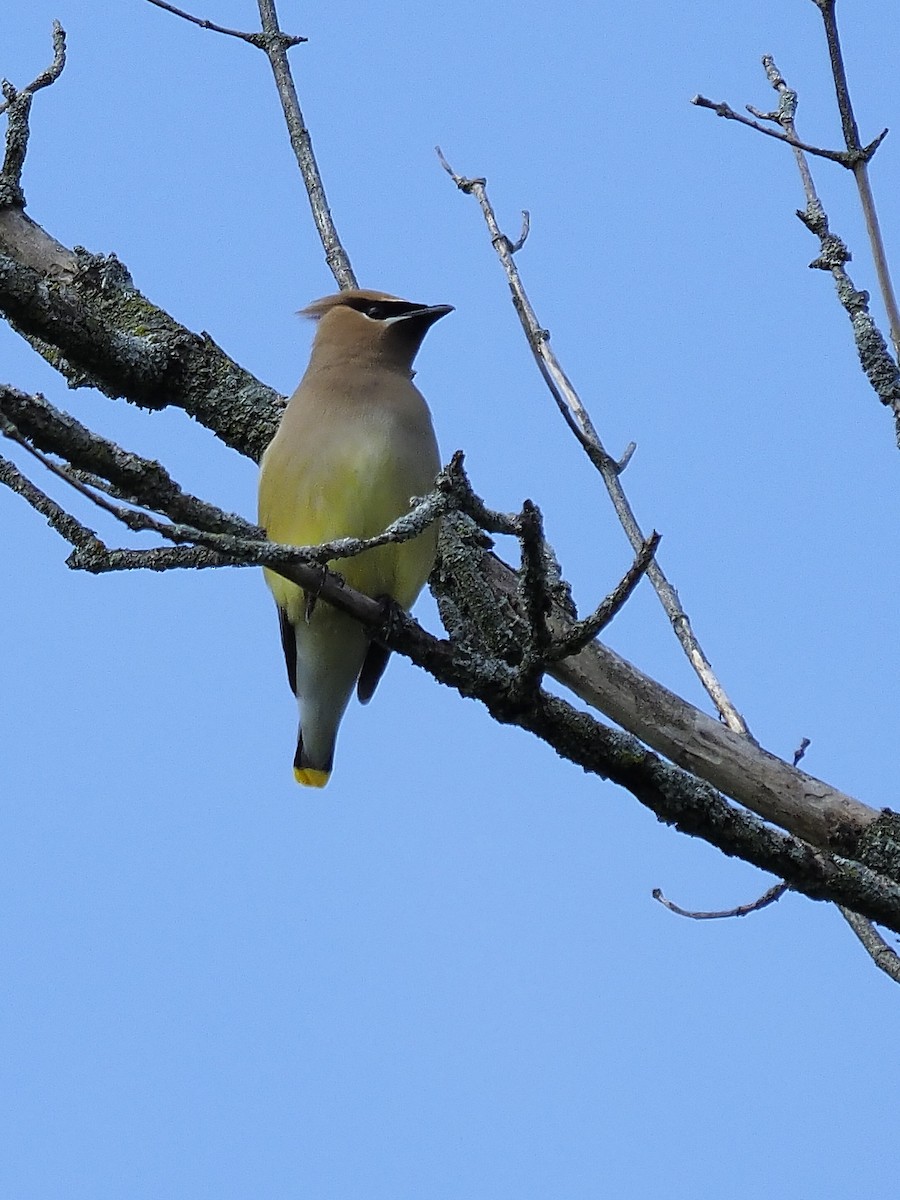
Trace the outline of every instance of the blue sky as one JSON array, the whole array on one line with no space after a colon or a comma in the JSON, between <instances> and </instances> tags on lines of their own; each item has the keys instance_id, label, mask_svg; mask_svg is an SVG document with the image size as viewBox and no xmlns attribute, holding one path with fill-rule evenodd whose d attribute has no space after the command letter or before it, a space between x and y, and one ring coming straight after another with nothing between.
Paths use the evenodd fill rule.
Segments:
<instances>
[{"instance_id":1,"label":"blue sky","mask_svg":"<svg viewBox=\"0 0 900 1200\"><path fill-rule=\"evenodd\" d=\"M297 789L290 772L295 720L267 590L255 571L91 578L66 571L64 546L18 498L0 494L2 638L2 1126L1 1192L20 1200L271 1196L323 1200L759 1198L885 1194L896 1181L897 989L870 964L835 910L793 896L745 921L694 924L668 914L649 897L655 886L685 906L719 908L751 899L773 881L661 826L633 800L396 660L370 706L347 713L332 784L320 795ZM889 417L866 386L829 279L806 268L818 247L792 214L803 202L791 157L775 144L689 106L693 93L773 107L758 59L769 51L800 94L800 135L838 146L839 131L817 11L810 0L547 7L529 0L433 5L281 2L284 26L311 39L292 59L335 217L362 283L458 310L429 335L418 365L445 457L463 447L475 486L495 508L535 499L584 610L616 581L631 557L596 477L567 432L530 361L476 206L455 190L433 158L437 142L460 173L487 175L499 216L512 233L529 207L534 230L519 262L538 313L612 452L638 442L626 483L641 522L664 532L660 557L726 687L763 745L784 756L809 736L808 770L876 805L895 806L899 461ZM290 392L304 367L310 335L294 311L331 290L264 58L246 46L191 27L147 5L35 0L0 11L0 73L23 84L48 62L51 18L68 29L70 62L60 83L36 99L25 183L31 216L66 244L119 254L144 292L275 387ZM177 411L151 415L65 386L6 326L0 329L2 379L39 391L127 446L162 459L185 486L252 516L256 470ZM864 139L896 122L898 41L891 3L841 11L848 69ZM691 701L703 701L655 599L644 585L608 635L614 648ZM854 281L875 290L849 176L819 163L814 171L834 228L855 248ZM898 149L888 137L872 170L890 255L898 246ZM255 23L251 0L210 0L198 14L242 28ZM435 629L431 601L416 610Z\"/></svg>"}]
</instances>

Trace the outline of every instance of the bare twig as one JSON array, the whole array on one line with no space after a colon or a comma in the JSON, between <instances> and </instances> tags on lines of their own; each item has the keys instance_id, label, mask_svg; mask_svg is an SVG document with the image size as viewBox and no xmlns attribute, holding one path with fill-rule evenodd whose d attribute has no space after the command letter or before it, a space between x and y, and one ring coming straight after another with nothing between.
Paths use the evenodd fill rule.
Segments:
<instances>
[{"instance_id":1,"label":"bare twig","mask_svg":"<svg viewBox=\"0 0 900 1200\"><path fill-rule=\"evenodd\" d=\"M260 48L265 48L265 37L258 32L245 32L221 26L207 19L197 17L169 3L165 0L148 0L148 2L201 28L239 39ZM308 41L306 37L281 34L280 40L286 49Z\"/></svg>"},{"instance_id":2,"label":"bare twig","mask_svg":"<svg viewBox=\"0 0 900 1200\"><path fill-rule=\"evenodd\" d=\"M65 459L71 464L74 475L93 487L100 486L95 480L102 479L112 496L164 514L174 521L192 524L209 531L245 534L247 529L246 521L184 491L160 463L130 452L85 426L70 414L62 412L39 394L30 395L0 383L0 412L29 443L44 451Z\"/></svg>"},{"instance_id":3,"label":"bare twig","mask_svg":"<svg viewBox=\"0 0 900 1200\"><path fill-rule=\"evenodd\" d=\"M251 33L228 29L191 15L162 0L148 0L153 4L204 28L238 38L264 51L270 63L287 126L290 140L307 193L314 222L325 252L326 262L340 288L345 289L357 286L357 281L348 257L337 232L313 150L311 137L302 113L287 56L287 50L309 39L284 33L280 28L274 0L257 0L262 28L261 32Z\"/></svg>"},{"instance_id":4,"label":"bare twig","mask_svg":"<svg viewBox=\"0 0 900 1200\"><path fill-rule=\"evenodd\" d=\"M762 59L769 82L779 94L778 113L764 116L778 122L784 131L783 140L793 147L807 202L806 212L798 214L810 230L820 238L823 253L812 265L832 272L839 296L853 323L855 339L865 373L882 401L893 408L900 438L900 375L868 311L868 295L856 290L844 266L851 256L843 243L830 232L827 219L803 152L820 153L816 149L798 141L794 124L797 102L797 93L788 87L772 56L768 55ZM853 171L860 194L876 268L889 321L896 354L900 341L900 321L868 177L867 164L885 135L886 130L868 146L862 147L850 102L834 14L834 0L813 0L823 13L847 149L843 152L830 152L823 154ZM773 132L709 103L703 103L723 115L731 115L769 135Z\"/></svg>"},{"instance_id":5,"label":"bare twig","mask_svg":"<svg viewBox=\"0 0 900 1200\"><path fill-rule=\"evenodd\" d=\"M68 464L56 462L30 442L10 419L0 413L0 433L21 446L45 468L95 505L124 524L133 531L153 532L173 540L183 541L192 539L174 537L172 531L183 527L164 523L147 513L115 504L89 486L79 477L79 473ZM216 534L207 536L228 536Z\"/></svg>"},{"instance_id":6,"label":"bare twig","mask_svg":"<svg viewBox=\"0 0 900 1200\"><path fill-rule=\"evenodd\" d=\"M0 81L0 88L4 99L0 106L0 113L7 113L7 124L3 162L0 168L0 208L25 208L25 196L20 182L27 152L29 136L29 118L34 93L42 88L49 86L58 78L65 66L65 33L59 21L53 21L52 34L54 57L51 65L42 72L25 89L18 90L7 80Z\"/></svg>"},{"instance_id":7,"label":"bare twig","mask_svg":"<svg viewBox=\"0 0 900 1200\"><path fill-rule=\"evenodd\" d=\"M758 911L778 901L789 889L788 883L780 882L769 889L754 901L727 910L715 911L696 911L684 909L666 898L659 887L652 890L652 897L669 910L678 915L695 920L725 919L745 916Z\"/></svg>"},{"instance_id":8,"label":"bare twig","mask_svg":"<svg viewBox=\"0 0 900 1200\"><path fill-rule=\"evenodd\" d=\"M164 522L144 511L115 504L83 482L71 467L54 461L24 438L12 422L0 414L0 432L19 444L48 470L67 483L81 495L135 532L150 532L176 544L193 543L217 552L223 556L223 566L227 557L234 557L237 565L264 565L274 570L297 563L325 563L332 560L353 557L389 542L401 543L416 537L439 517L447 505L447 497L436 491L417 503L409 512L400 516L380 534L366 539L347 537L308 547L294 547L268 542L262 530L246 521L241 535L199 529L177 522ZM241 518L231 517L231 522L237 526ZM217 519L224 515L213 509Z\"/></svg>"},{"instance_id":9,"label":"bare twig","mask_svg":"<svg viewBox=\"0 0 900 1200\"><path fill-rule=\"evenodd\" d=\"M509 244L509 252L512 254L518 253L523 247L530 233L530 214L528 210L522 210L522 228L519 236L516 241Z\"/></svg>"},{"instance_id":10,"label":"bare twig","mask_svg":"<svg viewBox=\"0 0 900 1200\"><path fill-rule=\"evenodd\" d=\"M597 637L621 609L633 592L639 581L648 570L662 536L655 530L640 549L633 563L614 590L600 603L591 615L580 621L573 623L566 636L555 641L548 656L551 661L559 661L578 652Z\"/></svg>"},{"instance_id":11,"label":"bare twig","mask_svg":"<svg viewBox=\"0 0 900 1200\"><path fill-rule=\"evenodd\" d=\"M195 546L160 547L144 550L123 548L109 549L101 544L97 547L83 547L74 549L66 560L66 565L71 569L97 574L140 569L161 572L182 568L199 569L241 565L214 551Z\"/></svg>"},{"instance_id":12,"label":"bare twig","mask_svg":"<svg viewBox=\"0 0 900 1200\"><path fill-rule=\"evenodd\" d=\"M481 529L489 533L518 536L518 518L515 514L489 509L473 490L464 467L464 455L462 451L456 451L445 469L440 473L436 482L437 489L452 498L454 507L467 513Z\"/></svg>"},{"instance_id":13,"label":"bare twig","mask_svg":"<svg viewBox=\"0 0 900 1200\"><path fill-rule=\"evenodd\" d=\"M894 981L900 984L900 956L888 945L875 928L871 921L846 907L838 904L839 910L877 967L887 974Z\"/></svg>"},{"instance_id":14,"label":"bare twig","mask_svg":"<svg viewBox=\"0 0 900 1200\"><path fill-rule=\"evenodd\" d=\"M52 40L54 55L52 63L39 74L29 85L21 89L13 89L13 96L5 99L0 105L0 116L4 113L12 102L19 97L32 95L37 91L50 85L57 80L65 67L66 57L66 36L65 31L58 20L54 20L52 24Z\"/></svg>"},{"instance_id":15,"label":"bare twig","mask_svg":"<svg viewBox=\"0 0 900 1200\"><path fill-rule=\"evenodd\" d=\"M801 141L794 136L770 128L759 120L753 120L736 111L725 102L715 102L701 95L696 95L690 100L693 105L710 110L720 117L737 122L767 136L810 154L849 166L847 153L814 146ZM755 110L748 106L748 110L761 117ZM772 119L766 114L766 119Z\"/></svg>"},{"instance_id":16,"label":"bare twig","mask_svg":"<svg viewBox=\"0 0 900 1200\"><path fill-rule=\"evenodd\" d=\"M641 530L619 479L621 467L606 451L584 405L549 344L549 334L540 324L524 288L513 254L513 243L501 230L486 191L486 181L482 178L469 179L457 174L437 146L436 151L442 166L462 192L476 197L491 236L491 241L505 271L516 311L539 369L562 415L602 478L621 524L635 552L639 553L647 539ZM701 648L675 590L655 560L648 567L647 574L690 662L725 723L735 731L749 736L748 725L728 697Z\"/></svg>"},{"instance_id":17,"label":"bare twig","mask_svg":"<svg viewBox=\"0 0 900 1200\"><path fill-rule=\"evenodd\" d=\"M819 198L805 154L820 152L797 139L795 122L798 94L789 87L770 54L761 59L768 81L779 95L778 111L772 114L750 110L765 120L778 122L785 135L779 139L791 145L806 198L806 209L796 214L820 242L820 255L809 265L832 274L840 302L851 320L854 339L864 373L881 402L893 410L897 440L900 445L900 371L870 313L868 294L855 288L845 266L851 256L844 242L830 231L827 215ZM886 131L867 146L861 146L849 99L835 26L829 39L836 88L841 107L847 151L823 154L851 170L856 178L866 218L872 247L896 351L899 325L895 323L896 304L891 286L881 237L868 183L866 165L880 144ZM726 105L717 105L698 96L694 102L772 135L771 130L741 117ZM823 11L828 29L828 11L833 25L834 0L812 0Z\"/></svg>"},{"instance_id":18,"label":"bare twig","mask_svg":"<svg viewBox=\"0 0 900 1200\"><path fill-rule=\"evenodd\" d=\"M832 273L840 301L851 319L855 341L863 370L881 402L893 409L898 438L900 442L900 372L869 312L868 294L855 288L845 267L851 256L845 244L830 231L827 216L817 193L811 172L802 151L795 146L794 153L807 201L806 212L797 212L800 219L820 240L821 253L811 266ZM767 55L762 60L768 80L780 97L777 119L790 137L796 138L794 121L798 95L787 84L772 57ZM858 167L862 166L864 189L869 188L864 161L860 160L853 167L859 186ZM895 306L888 276L887 280L888 298L886 304ZM872 247L884 256L879 234ZM867 220L871 219L877 232L877 219L873 207ZM851 133L857 128L850 112L849 128ZM827 6L832 0L822 0Z\"/></svg>"},{"instance_id":19,"label":"bare twig","mask_svg":"<svg viewBox=\"0 0 900 1200\"><path fill-rule=\"evenodd\" d=\"M811 743L809 738L803 736L793 755L793 765L796 767L805 755L806 751Z\"/></svg>"},{"instance_id":20,"label":"bare twig","mask_svg":"<svg viewBox=\"0 0 900 1200\"><path fill-rule=\"evenodd\" d=\"M276 39L280 31L274 0L257 0L263 29L272 40L266 48L288 129L290 139L307 192L314 222L325 252L326 262L340 288L344 290L358 285L348 256L340 240L328 203L324 187L312 146L312 139L303 117L285 49Z\"/></svg>"},{"instance_id":21,"label":"bare twig","mask_svg":"<svg viewBox=\"0 0 900 1200\"><path fill-rule=\"evenodd\" d=\"M868 162L872 155L861 148L859 131L851 101L836 20L835 0L814 0L822 15L847 153L853 158L852 169L859 193L882 298L888 318L895 357L900 356L900 311L890 276L890 272L868 173Z\"/></svg>"},{"instance_id":22,"label":"bare twig","mask_svg":"<svg viewBox=\"0 0 900 1200\"><path fill-rule=\"evenodd\" d=\"M0 483L7 487L20 496L39 513L46 518L48 524L72 545L82 550L104 549L103 545L97 537L95 533L76 519L35 485L10 460L0 457Z\"/></svg>"},{"instance_id":23,"label":"bare twig","mask_svg":"<svg viewBox=\"0 0 900 1200\"><path fill-rule=\"evenodd\" d=\"M47 519L48 524L72 546L73 550L66 562L71 569L99 573L141 568L157 571L170 570L177 567L198 568L233 564L215 552L198 547L157 548L149 550L109 549L95 533L43 492L10 461L0 457L0 483L22 497L33 508Z\"/></svg>"}]
</instances>

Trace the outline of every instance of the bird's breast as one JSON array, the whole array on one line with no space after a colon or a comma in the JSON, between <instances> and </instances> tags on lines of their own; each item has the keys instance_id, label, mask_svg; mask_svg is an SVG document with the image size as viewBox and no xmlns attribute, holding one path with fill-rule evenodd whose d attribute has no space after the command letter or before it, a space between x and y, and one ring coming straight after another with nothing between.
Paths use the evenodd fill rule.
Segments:
<instances>
[{"instance_id":1,"label":"bird's breast","mask_svg":"<svg viewBox=\"0 0 900 1200\"><path fill-rule=\"evenodd\" d=\"M409 508L410 497L429 492L439 467L438 452L428 409L412 384L402 381L411 394L407 403L381 407L356 395L356 404L303 404L302 388L288 406L280 428L263 459L260 486L260 521L273 540L294 545L313 545L343 537L373 537ZM430 570L436 545L436 530L434 526L418 538L401 545L390 544L330 565L344 576L350 586L373 596L390 595L405 607L412 605ZM269 582L283 607L294 608L299 604L299 589L270 575Z\"/></svg>"}]
</instances>

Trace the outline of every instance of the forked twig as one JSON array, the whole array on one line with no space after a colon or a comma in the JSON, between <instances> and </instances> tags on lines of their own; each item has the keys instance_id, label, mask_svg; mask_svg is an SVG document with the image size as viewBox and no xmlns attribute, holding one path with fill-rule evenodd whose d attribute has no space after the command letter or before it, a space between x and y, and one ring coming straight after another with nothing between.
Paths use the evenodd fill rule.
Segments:
<instances>
[{"instance_id":1,"label":"forked twig","mask_svg":"<svg viewBox=\"0 0 900 1200\"><path fill-rule=\"evenodd\" d=\"M900 355L900 312L894 290L868 173L868 163L887 130L869 146L862 148L858 126L852 106L837 26L835 0L814 0L822 15L831 64L834 84L847 152L851 160L851 167L858 190L881 294L888 318L895 357Z\"/></svg>"},{"instance_id":2,"label":"forked twig","mask_svg":"<svg viewBox=\"0 0 900 1200\"><path fill-rule=\"evenodd\" d=\"M537 365L563 417L601 476L620 522L635 552L639 553L647 540L639 526L619 478L623 468L606 450L579 395L550 346L548 333L540 324L526 292L514 259L516 245L501 230L487 193L485 178L467 178L456 174L438 146L436 151L442 166L461 191L475 197L481 209L494 248L506 274L514 305ZM676 592L654 559L647 568L647 574L690 662L724 722L735 732L750 736L747 724L728 697L698 641ZM625 462L631 456L626 451Z\"/></svg>"},{"instance_id":3,"label":"forked twig","mask_svg":"<svg viewBox=\"0 0 900 1200\"><path fill-rule=\"evenodd\" d=\"M826 152L801 142L796 133L795 118L798 101L797 91L789 87L770 54L761 59L768 80L779 96L778 110L767 114L747 106L756 118L778 124L783 132L777 135L760 123L742 117L725 104L717 104L697 96L693 102L785 142L793 149L806 200L806 208L796 214L820 242L820 253L810 266L829 272L834 280L839 300L850 318L854 340L864 373L881 402L893 410L897 438L900 445L900 374L896 359L900 342L900 320L866 167L885 135L886 129L867 146L862 146L850 101L834 16L834 0L813 0L823 13L847 150ZM845 267L852 255L842 240L830 231L828 218L816 189L805 153L818 154L836 161L854 173L865 218L876 271L889 320L895 358L891 354L869 311L869 294L855 287Z\"/></svg>"},{"instance_id":4,"label":"forked twig","mask_svg":"<svg viewBox=\"0 0 900 1200\"><path fill-rule=\"evenodd\" d=\"M52 40L54 55L50 66L46 68L28 85L21 89L16 89L9 85L4 91L9 93L0 104L0 116L4 113L15 100L21 97L31 96L37 91L53 84L60 76L65 66L66 60L66 34L59 20L54 20L52 24Z\"/></svg>"},{"instance_id":5,"label":"forked twig","mask_svg":"<svg viewBox=\"0 0 900 1200\"><path fill-rule=\"evenodd\" d=\"M312 139L302 113L287 56L288 49L308 40L302 37L285 34L280 27L274 0L257 0L262 28L261 32L249 33L229 29L191 15L163 0L148 0L152 4L204 28L238 38L261 49L267 56L272 70L288 130L290 140L307 193L314 222L325 253L326 262L340 288L347 289L358 285L348 256L338 236L312 146Z\"/></svg>"},{"instance_id":6,"label":"forked twig","mask_svg":"<svg viewBox=\"0 0 900 1200\"><path fill-rule=\"evenodd\" d=\"M752 119L733 109L727 102L715 101L699 94L692 97L691 102L695 106L713 111L717 116L739 123L769 137L812 155L849 166L847 152L832 150L801 141L793 135L770 128L760 119ZM749 111L757 112L749 106ZM766 114L764 119L772 119Z\"/></svg>"},{"instance_id":7,"label":"forked twig","mask_svg":"<svg viewBox=\"0 0 900 1200\"><path fill-rule=\"evenodd\" d=\"M641 578L648 572L661 538L655 530L639 550L632 564L617 586L595 609L588 617L573 623L564 637L554 642L548 656L550 662L557 662L577 653L597 637L602 630L608 626L630 597Z\"/></svg>"},{"instance_id":8,"label":"forked twig","mask_svg":"<svg viewBox=\"0 0 900 1200\"><path fill-rule=\"evenodd\" d=\"M201 28L244 41L249 44L265 49L264 36L258 32L246 32L222 26L205 18L200 18L164 0L148 0L152 5L179 17ZM309 41L303 36L280 34L281 41L286 49Z\"/></svg>"}]
</instances>

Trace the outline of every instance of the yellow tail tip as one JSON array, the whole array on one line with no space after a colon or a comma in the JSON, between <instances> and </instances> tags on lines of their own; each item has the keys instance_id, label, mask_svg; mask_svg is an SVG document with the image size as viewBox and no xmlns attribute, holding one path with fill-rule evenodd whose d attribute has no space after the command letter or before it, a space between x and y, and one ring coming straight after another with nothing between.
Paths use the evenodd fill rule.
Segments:
<instances>
[{"instance_id":1,"label":"yellow tail tip","mask_svg":"<svg viewBox=\"0 0 900 1200\"><path fill-rule=\"evenodd\" d=\"M299 768L294 766L294 778L300 785L318 788L324 787L327 783L330 777L330 772L315 769L307 767Z\"/></svg>"}]
</instances>

